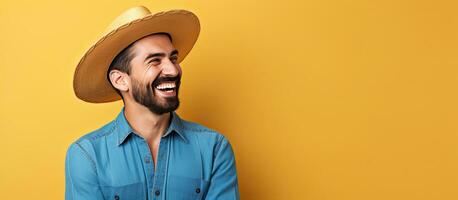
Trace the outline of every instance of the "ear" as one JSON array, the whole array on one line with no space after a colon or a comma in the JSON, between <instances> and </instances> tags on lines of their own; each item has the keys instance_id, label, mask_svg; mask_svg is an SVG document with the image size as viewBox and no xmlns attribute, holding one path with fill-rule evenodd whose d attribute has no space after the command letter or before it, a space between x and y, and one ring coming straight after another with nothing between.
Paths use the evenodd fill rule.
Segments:
<instances>
[{"instance_id":1,"label":"ear","mask_svg":"<svg viewBox=\"0 0 458 200\"><path fill-rule=\"evenodd\" d=\"M125 73L118 70L111 70L109 73L109 78L113 86L120 91L127 92L129 89L129 76Z\"/></svg>"}]
</instances>

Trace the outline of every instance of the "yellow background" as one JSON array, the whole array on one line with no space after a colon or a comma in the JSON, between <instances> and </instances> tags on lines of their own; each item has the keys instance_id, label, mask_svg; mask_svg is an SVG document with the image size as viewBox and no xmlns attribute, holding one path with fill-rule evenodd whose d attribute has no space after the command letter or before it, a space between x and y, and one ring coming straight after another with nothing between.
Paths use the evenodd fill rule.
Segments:
<instances>
[{"instance_id":1,"label":"yellow background","mask_svg":"<svg viewBox=\"0 0 458 200\"><path fill-rule=\"evenodd\" d=\"M72 92L72 80L74 69L81 55L100 35L111 20L130 6L143 4L154 11L182 8L194 11L200 18L202 27L201 34L196 46L183 63L183 83L180 95L182 104L178 111L183 118L201 123L219 131L229 138L235 151L242 199L375 200L402 200L406 199L427 200L458 200L458 67L458 18L456 1L409 1L405 0L363 1L320 0L306 1L248 1L242 0L220 1L126 1L122 0L86 1L34 1L2 0L0 4L0 199L64 199L64 161L66 149L71 142L113 119L122 107L121 102L105 104L89 104L77 99Z\"/></svg>"}]
</instances>

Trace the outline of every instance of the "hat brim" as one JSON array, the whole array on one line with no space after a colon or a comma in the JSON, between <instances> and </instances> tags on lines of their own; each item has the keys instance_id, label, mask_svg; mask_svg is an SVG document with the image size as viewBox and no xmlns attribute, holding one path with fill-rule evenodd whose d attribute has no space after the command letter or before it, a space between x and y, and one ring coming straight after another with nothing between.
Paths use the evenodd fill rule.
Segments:
<instances>
[{"instance_id":1,"label":"hat brim","mask_svg":"<svg viewBox=\"0 0 458 200\"><path fill-rule=\"evenodd\" d=\"M193 47L198 37L200 30L200 24L197 16L191 12L184 10L173 10L162 12L146 16L123 25L116 29L110 32L100 39L89 49L81 59L75 70L73 83L74 91L77 97L87 102L96 103L110 102L122 99L111 85L106 75L108 69L115 56L132 43L145 36L155 33L164 32L170 34L172 38L172 43L179 53L178 64L183 60Z\"/></svg>"}]
</instances>

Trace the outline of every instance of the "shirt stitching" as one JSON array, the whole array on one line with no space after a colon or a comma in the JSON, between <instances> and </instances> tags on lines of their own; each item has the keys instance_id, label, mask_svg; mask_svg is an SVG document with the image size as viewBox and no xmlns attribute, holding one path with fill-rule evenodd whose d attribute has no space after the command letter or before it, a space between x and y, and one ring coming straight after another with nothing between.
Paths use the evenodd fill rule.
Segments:
<instances>
[{"instance_id":1,"label":"shirt stitching","mask_svg":"<svg viewBox=\"0 0 458 200\"><path fill-rule=\"evenodd\" d=\"M89 154L82 146L79 142L76 142L76 144L82 151L85 157L90 161L94 171L95 171L95 172L97 176L97 170L95 161L89 156Z\"/></svg>"}]
</instances>

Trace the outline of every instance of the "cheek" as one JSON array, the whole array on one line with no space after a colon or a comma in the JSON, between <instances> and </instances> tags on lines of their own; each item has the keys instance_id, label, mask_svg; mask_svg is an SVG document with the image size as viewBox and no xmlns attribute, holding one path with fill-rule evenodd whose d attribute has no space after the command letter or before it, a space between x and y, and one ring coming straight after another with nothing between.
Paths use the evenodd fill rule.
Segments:
<instances>
[{"instance_id":1,"label":"cheek","mask_svg":"<svg viewBox=\"0 0 458 200\"><path fill-rule=\"evenodd\" d=\"M142 75L143 78L142 79L144 83L151 83L156 79L159 74L159 71L155 69L153 68L155 67L150 66L149 67L145 69Z\"/></svg>"}]
</instances>

